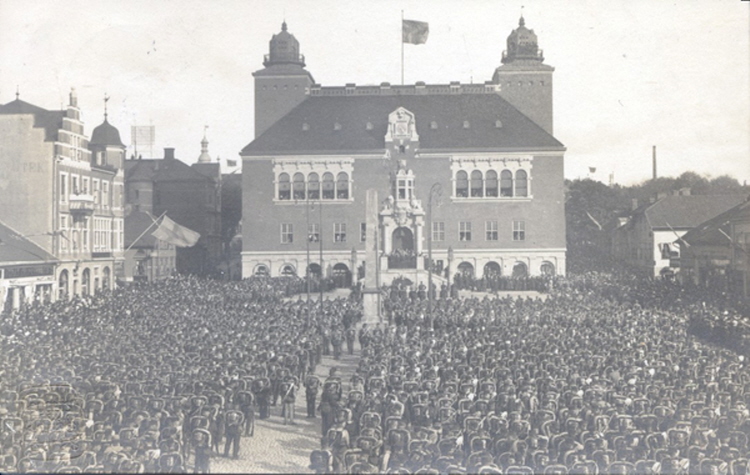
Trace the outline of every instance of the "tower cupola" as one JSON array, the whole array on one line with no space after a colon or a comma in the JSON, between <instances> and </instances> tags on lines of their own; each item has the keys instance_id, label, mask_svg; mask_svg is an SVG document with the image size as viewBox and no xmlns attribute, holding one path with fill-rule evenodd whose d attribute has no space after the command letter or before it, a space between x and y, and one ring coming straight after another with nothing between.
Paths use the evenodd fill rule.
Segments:
<instances>
[{"instance_id":1,"label":"tower cupola","mask_svg":"<svg viewBox=\"0 0 750 475\"><path fill-rule=\"evenodd\" d=\"M507 50L503 52L502 61L503 64L521 60L543 62L543 52L538 47L537 37L533 30L526 28L524 18L520 16L519 26L511 32L507 39Z\"/></svg>"},{"instance_id":2,"label":"tower cupola","mask_svg":"<svg viewBox=\"0 0 750 475\"><path fill-rule=\"evenodd\" d=\"M273 35L269 45L269 54L264 57L264 66L268 67L281 64L293 64L305 67L304 56L299 53L300 48L298 40L291 34L287 30L287 25L284 20L281 27L282 31L280 33Z\"/></svg>"}]
</instances>

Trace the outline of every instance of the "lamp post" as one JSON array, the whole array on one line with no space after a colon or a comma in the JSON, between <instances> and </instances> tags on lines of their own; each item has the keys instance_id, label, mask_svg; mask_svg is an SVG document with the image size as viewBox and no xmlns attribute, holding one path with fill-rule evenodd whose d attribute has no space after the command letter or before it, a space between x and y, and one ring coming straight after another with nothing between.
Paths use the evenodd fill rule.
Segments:
<instances>
[{"instance_id":1,"label":"lamp post","mask_svg":"<svg viewBox=\"0 0 750 475\"><path fill-rule=\"evenodd\" d=\"M427 228L428 238L428 287L427 291L428 295L428 316L431 323L432 321L433 292L432 269L432 241L433 235L432 214L433 198L436 194L439 198L442 193L442 187L440 183L436 182L430 188L428 199L428 224Z\"/></svg>"},{"instance_id":2,"label":"lamp post","mask_svg":"<svg viewBox=\"0 0 750 475\"><path fill-rule=\"evenodd\" d=\"M449 246L448 251L448 264L447 271L448 289L448 296L451 297L452 293L451 294L452 288L451 263L454 257L454 252L452 246Z\"/></svg>"},{"instance_id":3,"label":"lamp post","mask_svg":"<svg viewBox=\"0 0 750 475\"><path fill-rule=\"evenodd\" d=\"M318 201L319 215L319 222L318 226L319 230L319 239L318 237L319 246L320 272L321 273L320 294L320 304L322 307L323 295L323 253L322 220L322 201Z\"/></svg>"},{"instance_id":4,"label":"lamp post","mask_svg":"<svg viewBox=\"0 0 750 475\"><path fill-rule=\"evenodd\" d=\"M307 228L306 233L307 238L306 241L306 282L307 304L307 311L308 323L311 319L310 298L310 242L312 238L312 234L310 232L309 207L309 195L306 200L306 224Z\"/></svg>"}]
</instances>

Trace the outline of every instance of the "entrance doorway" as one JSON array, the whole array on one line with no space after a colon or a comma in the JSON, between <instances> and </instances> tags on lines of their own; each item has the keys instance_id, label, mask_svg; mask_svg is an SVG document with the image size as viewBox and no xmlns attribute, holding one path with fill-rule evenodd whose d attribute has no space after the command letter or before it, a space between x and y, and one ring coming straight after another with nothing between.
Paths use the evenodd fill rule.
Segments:
<instances>
[{"instance_id":1,"label":"entrance doorway","mask_svg":"<svg viewBox=\"0 0 750 475\"><path fill-rule=\"evenodd\" d=\"M334 280L334 284L336 288L347 288L351 287L351 283L352 277L351 272L346 264L338 263L333 266L332 272L332 276Z\"/></svg>"},{"instance_id":2,"label":"entrance doorway","mask_svg":"<svg viewBox=\"0 0 750 475\"><path fill-rule=\"evenodd\" d=\"M406 227L400 227L395 229L392 235L393 252L397 254L400 252L405 255L413 254L414 250L414 239L412 231Z\"/></svg>"}]
</instances>

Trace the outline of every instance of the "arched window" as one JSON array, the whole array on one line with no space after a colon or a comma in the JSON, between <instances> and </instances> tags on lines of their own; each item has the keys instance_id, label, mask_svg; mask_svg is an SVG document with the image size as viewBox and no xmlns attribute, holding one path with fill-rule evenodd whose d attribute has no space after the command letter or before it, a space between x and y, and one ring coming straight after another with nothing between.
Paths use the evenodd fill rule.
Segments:
<instances>
[{"instance_id":1,"label":"arched window","mask_svg":"<svg viewBox=\"0 0 750 475\"><path fill-rule=\"evenodd\" d=\"M548 261L544 261L541 265L540 270L541 274L547 276L554 276L555 274L555 267L552 263Z\"/></svg>"},{"instance_id":2,"label":"arched window","mask_svg":"<svg viewBox=\"0 0 750 475\"><path fill-rule=\"evenodd\" d=\"M468 197L468 174L464 171L461 170L456 173L456 197Z\"/></svg>"},{"instance_id":3,"label":"arched window","mask_svg":"<svg viewBox=\"0 0 750 475\"><path fill-rule=\"evenodd\" d=\"M308 175L308 195L309 199L315 200L320 199L320 188L319 175L313 172Z\"/></svg>"},{"instance_id":4,"label":"arched window","mask_svg":"<svg viewBox=\"0 0 750 475\"><path fill-rule=\"evenodd\" d=\"M281 271L281 275L284 276L296 276L296 272L295 268L291 265L287 264L282 267Z\"/></svg>"},{"instance_id":5,"label":"arched window","mask_svg":"<svg viewBox=\"0 0 750 475\"><path fill-rule=\"evenodd\" d=\"M512 173L508 170L502 170L500 177L500 193L502 197L513 197L513 177Z\"/></svg>"},{"instance_id":6,"label":"arched window","mask_svg":"<svg viewBox=\"0 0 750 475\"><path fill-rule=\"evenodd\" d=\"M334 199L335 195L334 196L335 189L333 173L327 172L323 174L322 187L322 199Z\"/></svg>"},{"instance_id":7,"label":"arched window","mask_svg":"<svg viewBox=\"0 0 750 475\"><path fill-rule=\"evenodd\" d=\"M268 269L265 265L261 264L256 266L254 273L255 276L268 276L269 274Z\"/></svg>"},{"instance_id":8,"label":"arched window","mask_svg":"<svg viewBox=\"0 0 750 475\"><path fill-rule=\"evenodd\" d=\"M515 180L516 178L515 189L515 195L520 197L524 197L528 196L528 187L527 172L523 170L517 170Z\"/></svg>"},{"instance_id":9,"label":"arched window","mask_svg":"<svg viewBox=\"0 0 750 475\"><path fill-rule=\"evenodd\" d=\"M293 199L298 200L305 199L305 176L301 173L296 173L293 178Z\"/></svg>"},{"instance_id":10,"label":"arched window","mask_svg":"<svg viewBox=\"0 0 750 475\"><path fill-rule=\"evenodd\" d=\"M485 176L485 195L488 197L498 197L498 185L497 172L493 170L489 170Z\"/></svg>"},{"instance_id":11,"label":"arched window","mask_svg":"<svg viewBox=\"0 0 750 475\"><path fill-rule=\"evenodd\" d=\"M336 189L336 199L349 199L349 175L345 172L341 172L337 174Z\"/></svg>"},{"instance_id":12,"label":"arched window","mask_svg":"<svg viewBox=\"0 0 750 475\"><path fill-rule=\"evenodd\" d=\"M278 180L278 200L289 200L291 197L290 178L287 173L280 173Z\"/></svg>"},{"instance_id":13,"label":"arched window","mask_svg":"<svg viewBox=\"0 0 750 475\"><path fill-rule=\"evenodd\" d=\"M483 179L481 171L476 170L471 173L471 197L483 197Z\"/></svg>"}]
</instances>

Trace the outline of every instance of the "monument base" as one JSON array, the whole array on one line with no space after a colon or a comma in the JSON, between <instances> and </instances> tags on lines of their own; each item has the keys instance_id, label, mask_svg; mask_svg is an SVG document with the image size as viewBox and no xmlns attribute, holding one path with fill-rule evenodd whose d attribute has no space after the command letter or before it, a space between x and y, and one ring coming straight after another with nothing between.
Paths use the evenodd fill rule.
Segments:
<instances>
[{"instance_id":1,"label":"monument base","mask_svg":"<svg viewBox=\"0 0 750 475\"><path fill-rule=\"evenodd\" d=\"M369 326L373 326L382 323L382 318L380 314L380 291L376 289L369 290L363 290L362 299L363 297L363 316L361 324L366 324Z\"/></svg>"}]
</instances>

